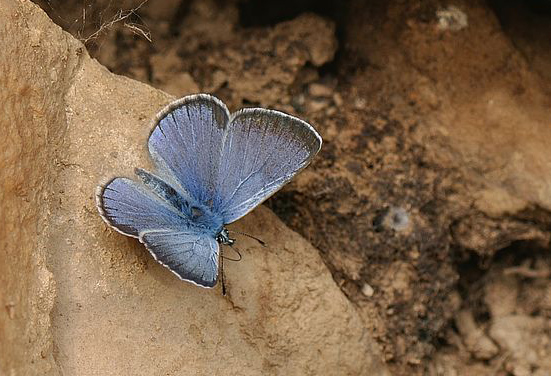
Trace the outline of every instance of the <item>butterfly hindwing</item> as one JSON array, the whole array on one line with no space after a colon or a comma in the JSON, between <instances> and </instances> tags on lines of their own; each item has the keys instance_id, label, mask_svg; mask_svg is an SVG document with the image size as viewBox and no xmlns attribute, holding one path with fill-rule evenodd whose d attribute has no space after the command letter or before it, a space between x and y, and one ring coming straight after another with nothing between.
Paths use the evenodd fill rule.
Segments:
<instances>
[{"instance_id":1,"label":"butterfly hindwing","mask_svg":"<svg viewBox=\"0 0 551 376\"><path fill-rule=\"evenodd\" d=\"M102 216L107 223L121 233L138 238L158 261L167 267L180 278L204 287L212 287L216 284L218 269L218 253L219 249L213 232L209 232L204 228L197 227L193 220L185 216L184 210L178 210L181 206L192 206L187 203L183 204L184 199L166 183L154 176L142 170L138 170L140 176L147 186L126 178L116 178L98 189L97 196L97 205ZM162 199L169 196L171 200ZM153 179L154 184L149 179Z\"/></svg>"},{"instance_id":2,"label":"butterfly hindwing","mask_svg":"<svg viewBox=\"0 0 551 376\"><path fill-rule=\"evenodd\" d=\"M160 231L153 231L145 232L140 235L140 240L146 247L154 257L158 261L169 269L181 279L192 282L200 286L207 287L213 287L217 284L218 270L218 262L219 248L218 244L212 235L200 232L172 231L158 230Z\"/></svg>"}]
</instances>

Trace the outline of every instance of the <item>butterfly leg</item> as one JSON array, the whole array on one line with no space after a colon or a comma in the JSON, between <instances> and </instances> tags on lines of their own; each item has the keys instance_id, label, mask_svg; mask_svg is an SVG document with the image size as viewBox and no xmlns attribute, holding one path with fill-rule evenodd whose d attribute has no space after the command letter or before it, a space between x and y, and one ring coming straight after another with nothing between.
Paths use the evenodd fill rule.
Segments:
<instances>
[{"instance_id":1,"label":"butterfly leg","mask_svg":"<svg viewBox=\"0 0 551 376\"><path fill-rule=\"evenodd\" d=\"M226 296L226 289L225 280L224 269L223 265L224 265L223 249L224 248L220 247L220 276L222 288L222 295L225 296Z\"/></svg>"}]
</instances>

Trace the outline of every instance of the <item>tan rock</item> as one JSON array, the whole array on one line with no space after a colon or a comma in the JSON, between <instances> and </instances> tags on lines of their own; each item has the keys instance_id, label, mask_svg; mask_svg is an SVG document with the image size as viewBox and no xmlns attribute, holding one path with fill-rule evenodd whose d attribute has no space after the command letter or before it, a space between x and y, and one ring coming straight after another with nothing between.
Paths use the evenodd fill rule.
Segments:
<instances>
[{"instance_id":1,"label":"tan rock","mask_svg":"<svg viewBox=\"0 0 551 376\"><path fill-rule=\"evenodd\" d=\"M492 317L495 318L510 315L514 313L517 305L517 301L519 293L519 284L518 279L514 276L499 275L499 276L489 279L489 280L484 287L484 301L487 306Z\"/></svg>"},{"instance_id":2,"label":"tan rock","mask_svg":"<svg viewBox=\"0 0 551 376\"><path fill-rule=\"evenodd\" d=\"M334 90L330 87L326 85L318 83L313 83L309 85L309 92L313 97L317 97L330 98L333 96Z\"/></svg>"},{"instance_id":3,"label":"tan rock","mask_svg":"<svg viewBox=\"0 0 551 376\"><path fill-rule=\"evenodd\" d=\"M506 364L506 368L515 375L527 375L526 370L537 367L542 371L551 372L551 362L549 358L549 344L548 340L542 338L540 334L549 330L549 321L542 317L533 317L525 315L509 315L495 318L492 323L489 334L497 343L509 355Z\"/></svg>"},{"instance_id":4,"label":"tan rock","mask_svg":"<svg viewBox=\"0 0 551 376\"><path fill-rule=\"evenodd\" d=\"M472 312L468 310L462 310L455 316L455 323L463 339L463 341L468 351L476 358L485 360L490 359L497 355L499 351L498 347L495 344L483 331L475 322Z\"/></svg>"},{"instance_id":5,"label":"tan rock","mask_svg":"<svg viewBox=\"0 0 551 376\"><path fill-rule=\"evenodd\" d=\"M27 1L0 1L0 214L0 375L56 375L57 370L52 353L53 346L50 317L55 295L55 279L47 268L46 260L52 249L48 249L48 237L50 206L57 198L58 192L54 192L53 182L62 163L59 153L63 144L63 132L66 126L63 99L70 86L70 80L79 63L79 56L82 46L50 21L37 6Z\"/></svg>"}]
</instances>

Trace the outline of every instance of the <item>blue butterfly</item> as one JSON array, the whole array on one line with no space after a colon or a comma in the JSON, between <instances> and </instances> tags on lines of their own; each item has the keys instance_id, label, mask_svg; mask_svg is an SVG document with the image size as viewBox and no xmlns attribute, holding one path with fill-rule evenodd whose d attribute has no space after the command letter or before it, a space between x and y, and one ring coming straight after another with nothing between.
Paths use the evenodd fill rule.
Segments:
<instances>
[{"instance_id":1,"label":"blue butterfly","mask_svg":"<svg viewBox=\"0 0 551 376\"><path fill-rule=\"evenodd\" d=\"M231 115L223 101L206 94L198 94L184 97L168 105L154 118L154 127L148 139L148 149L156 170L152 172L137 168L135 172L140 181L117 177L98 187L96 197L98 211L106 223L122 234L139 239L158 262L168 268L181 279L211 289L218 282L219 256L219 244L234 244L225 226L244 216L277 191L310 163L321 147L322 139L313 127L304 121L281 112L259 108L245 108Z\"/></svg>"}]
</instances>

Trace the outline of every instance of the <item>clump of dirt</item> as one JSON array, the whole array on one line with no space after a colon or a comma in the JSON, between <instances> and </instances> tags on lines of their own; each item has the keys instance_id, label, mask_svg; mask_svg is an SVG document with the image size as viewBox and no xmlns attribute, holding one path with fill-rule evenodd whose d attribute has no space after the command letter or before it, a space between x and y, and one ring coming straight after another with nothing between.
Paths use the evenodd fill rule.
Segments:
<instances>
[{"instance_id":1,"label":"clump of dirt","mask_svg":"<svg viewBox=\"0 0 551 376\"><path fill-rule=\"evenodd\" d=\"M350 0L337 6L309 0L266 4L259 1L198 1L117 2L100 1L83 6L77 1L63 7L64 19L78 19L74 24L63 22L55 5L42 4L52 18L74 34L86 39L113 17L127 16L85 42L93 55L114 72L138 79L178 96L188 94L189 89L214 93L235 109L245 105L258 105L285 110L308 120L321 131L325 144L314 164L267 204L289 225L319 249L337 284L356 306L397 374L545 374L549 372L551 304L549 242L551 231L551 163L548 108L551 103L549 36L551 16L512 2L476 3L458 2L454 6L438 1L416 2L366 2ZM120 8L137 10L120 14Z\"/></svg>"}]
</instances>

